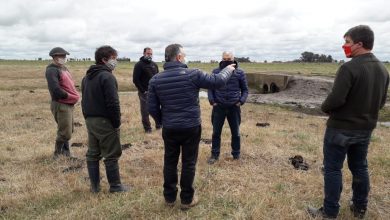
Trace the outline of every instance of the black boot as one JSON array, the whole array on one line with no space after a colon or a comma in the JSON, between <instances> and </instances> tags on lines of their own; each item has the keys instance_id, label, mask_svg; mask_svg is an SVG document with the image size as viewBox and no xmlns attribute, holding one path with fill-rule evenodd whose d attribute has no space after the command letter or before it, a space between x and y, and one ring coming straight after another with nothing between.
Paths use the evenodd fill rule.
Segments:
<instances>
[{"instance_id":1,"label":"black boot","mask_svg":"<svg viewBox=\"0 0 390 220\"><path fill-rule=\"evenodd\" d=\"M104 161L106 169L106 173L107 177L110 187L109 191L110 193L119 192L124 192L128 191L127 187L121 184L120 178L118 161L116 160L112 161Z\"/></svg>"},{"instance_id":2,"label":"black boot","mask_svg":"<svg viewBox=\"0 0 390 220\"><path fill-rule=\"evenodd\" d=\"M89 176L91 185L91 192L96 193L98 193L100 190L100 180L99 165L99 161L87 161L87 165L88 171Z\"/></svg>"},{"instance_id":3,"label":"black boot","mask_svg":"<svg viewBox=\"0 0 390 220\"><path fill-rule=\"evenodd\" d=\"M63 145L61 150L61 154L62 154L67 157L71 157L71 155L69 145L69 141L66 141Z\"/></svg>"},{"instance_id":4,"label":"black boot","mask_svg":"<svg viewBox=\"0 0 390 220\"><path fill-rule=\"evenodd\" d=\"M60 156L62 152L62 148L64 144L64 142L60 141L56 141L55 144L54 159L56 159Z\"/></svg>"}]
</instances>

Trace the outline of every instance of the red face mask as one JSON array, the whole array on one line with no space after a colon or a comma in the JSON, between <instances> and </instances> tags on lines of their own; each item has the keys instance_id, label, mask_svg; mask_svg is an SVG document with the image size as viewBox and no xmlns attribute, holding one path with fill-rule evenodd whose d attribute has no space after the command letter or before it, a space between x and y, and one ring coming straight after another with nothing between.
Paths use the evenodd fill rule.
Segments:
<instances>
[{"instance_id":1,"label":"red face mask","mask_svg":"<svg viewBox=\"0 0 390 220\"><path fill-rule=\"evenodd\" d=\"M352 46L343 45L342 47L347 58L351 58L352 56L352 52L351 48Z\"/></svg>"}]
</instances>

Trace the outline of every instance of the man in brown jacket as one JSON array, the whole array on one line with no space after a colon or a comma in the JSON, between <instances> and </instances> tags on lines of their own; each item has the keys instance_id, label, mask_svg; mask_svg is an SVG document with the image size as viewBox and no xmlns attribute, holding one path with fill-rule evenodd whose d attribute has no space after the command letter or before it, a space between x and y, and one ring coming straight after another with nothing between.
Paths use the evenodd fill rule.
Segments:
<instances>
[{"instance_id":1,"label":"man in brown jacket","mask_svg":"<svg viewBox=\"0 0 390 220\"><path fill-rule=\"evenodd\" d=\"M51 98L51 110L57 125L57 134L54 153L54 158L56 158L60 155L70 157L69 141L73 132L73 120L74 104L76 104L79 99L79 94L75 87L73 79L69 71L65 66L66 60L66 55L70 55L67 51L60 47L55 47L48 53L53 59L52 63L47 66L46 71L46 77Z\"/></svg>"}]
</instances>

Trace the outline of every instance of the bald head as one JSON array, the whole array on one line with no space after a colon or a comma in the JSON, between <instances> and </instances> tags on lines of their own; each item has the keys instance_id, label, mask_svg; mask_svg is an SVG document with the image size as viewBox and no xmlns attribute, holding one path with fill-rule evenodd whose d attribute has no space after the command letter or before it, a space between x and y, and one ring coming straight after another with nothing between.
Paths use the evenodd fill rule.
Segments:
<instances>
[{"instance_id":1,"label":"bald head","mask_svg":"<svg viewBox=\"0 0 390 220\"><path fill-rule=\"evenodd\" d=\"M225 50L222 54L222 60L225 61L234 61L234 57L232 52L226 51Z\"/></svg>"}]
</instances>

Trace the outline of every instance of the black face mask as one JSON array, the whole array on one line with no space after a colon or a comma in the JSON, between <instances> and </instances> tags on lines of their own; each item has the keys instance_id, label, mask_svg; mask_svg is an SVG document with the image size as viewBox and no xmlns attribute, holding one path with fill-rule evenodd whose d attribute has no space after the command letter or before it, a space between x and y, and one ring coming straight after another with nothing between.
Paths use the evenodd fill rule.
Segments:
<instances>
[{"instance_id":1,"label":"black face mask","mask_svg":"<svg viewBox=\"0 0 390 220\"><path fill-rule=\"evenodd\" d=\"M229 65L232 64L234 64L234 61L221 61L220 64L220 68L223 69Z\"/></svg>"}]
</instances>

